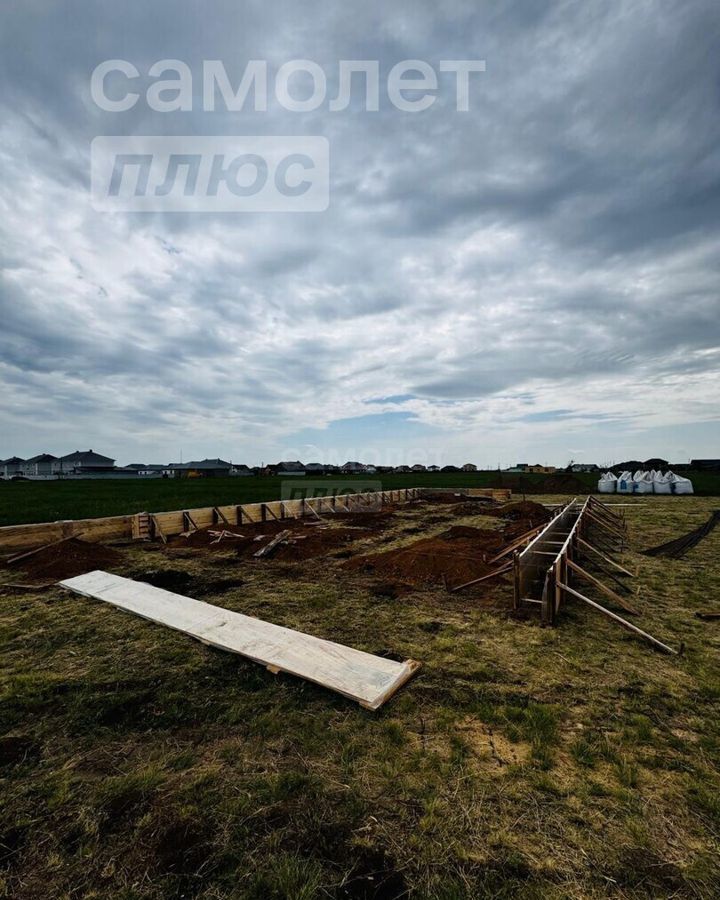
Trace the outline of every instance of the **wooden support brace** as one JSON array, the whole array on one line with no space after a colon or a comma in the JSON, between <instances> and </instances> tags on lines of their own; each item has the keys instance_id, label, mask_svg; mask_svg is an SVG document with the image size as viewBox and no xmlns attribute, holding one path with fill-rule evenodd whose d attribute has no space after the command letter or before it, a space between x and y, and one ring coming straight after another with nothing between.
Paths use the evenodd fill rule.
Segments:
<instances>
[{"instance_id":1,"label":"wooden support brace","mask_svg":"<svg viewBox=\"0 0 720 900\"><path fill-rule=\"evenodd\" d=\"M578 538L578 542L581 546L597 555L610 565L624 574L630 577L634 577L633 573L628 570L616 562L589 543L582 538Z\"/></svg>"},{"instance_id":2,"label":"wooden support brace","mask_svg":"<svg viewBox=\"0 0 720 900\"><path fill-rule=\"evenodd\" d=\"M80 538L81 532L76 535L72 535L44 544L41 546L32 550L13 556L6 560L7 565L12 565L22 560L33 556L48 548L64 543L75 538Z\"/></svg>"},{"instance_id":3,"label":"wooden support brace","mask_svg":"<svg viewBox=\"0 0 720 900\"><path fill-rule=\"evenodd\" d=\"M584 602L633 633L638 635L665 652L675 655L677 655L677 651L650 635L616 614L565 584L560 583L558 586L571 595Z\"/></svg>"},{"instance_id":4,"label":"wooden support brace","mask_svg":"<svg viewBox=\"0 0 720 900\"><path fill-rule=\"evenodd\" d=\"M586 512L586 517L599 526L616 535L620 540L624 540L625 536L621 530L615 526L599 518L592 512L588 509Z\"/></svg>"},{"instance_id":5,"label":"wooden support brace","mask_svg":"<svg viewBox=\"0 0 720 900\"><path fill-rule=\"evenodd\" d=\"M231 524L225 515L224 515L218 507L213 507L214 515L222 521L227 527Z\"/></svg>"},{"instance_id":6,"label":"wooden support brace","mask_svg":"<svg viewBox=\"0 0 720 900\"><path fill-rule=\"evenodd\" d=\"M151 514L150 518L156 535L159 536L163 543L167 544L167 538L163 532L155 516Z\"/></svg>"},{"instance_id":7,"label":"wooden support brace","mask_svg":"<svg viewBox=\"0 0 720 900\"><path fill-rule=\"evenodd\" d=\"M599 589L615 602L628 612L634 615L640 615L639 611L637 610L616 592L604 585L601 581L571 560L567 558L566 564L571 570Z\"/></svg>"},{"instance_id":8,"label":"wooden support brace","mask_svg":"<svg viewBox=\"0 0 720 900\"><path fill-rule=\"evenodd\" d=\"M468 587L475 585L507 572L512 568L512 563L509 563L481 577L451 588L449 588L449 592L456 592Z\"/></svg>"},{"instance_id":9,"label":"wooden support brace","mask_svg":"<svg viewBox=\"0 0 720 900\"><path fill-rule=\"evenodd\" d=\"M489 561L489 564L492 564L530 541L533 536L537 534L545 528L547 524L544 524L533 529L532 529L515 539L498 554Z\"/></svg>"}]
</instances>

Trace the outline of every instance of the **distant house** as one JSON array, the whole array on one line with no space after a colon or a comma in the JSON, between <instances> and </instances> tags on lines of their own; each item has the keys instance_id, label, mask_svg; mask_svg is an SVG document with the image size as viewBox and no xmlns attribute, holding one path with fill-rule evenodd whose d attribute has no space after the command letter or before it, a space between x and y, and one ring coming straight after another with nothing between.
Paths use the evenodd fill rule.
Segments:
<instances>
[{"instance_id":1,"label":"distant house","mask_svg":"<svg viewBox=\"0 0 720 900\"><path fill-rule=\"evenodd\" d=\"M368 474L375 474L377 473L377 469L375 466L371 465L366 465L365 468L365 473Z\"/></svg>"},{"instance_id":2,"label":"distant house","mask_svg":"<svg viewBox=\"0 0 720 900\"><path fill-rule=\"evenodd\" d=\"M59 471L65 474L87 474L111 471L115 468L115 460L100 454L94 452L93 450L83 451L78 450L59 458L60 467Z\"/></svg>"},{"instance_id":3,"label":"distant house","mask_svg":"<svg viewBox=\"0 0 720 900\"><path fill-rule=\"evenodd\" d=\"M143 464L141 469L137 469L139 476L151 476L164 475L165 473L166 466L162 464Z\"/></svg>"},{"instance_id":4,"label":"distant house","mask_svg":"<svg viewBox=\"0 0 720 900\"><path fill-rule=\"evenodd\" d=\"M477 466L471 463L467 463L462 466L462 471L465 472L476 472L477 470Z\"/></svg>"},{"instance_id":5,"label":"distant house","mask_svg":"<svg viewBox=\"0 0 720 900\"><path fill-rule=\"evenodd\" d=\"M302 462L295 460L297 461L283 461L269 468L273 470L280 475L303 476L307 472Z\"/></svg>"},{"instance_id":6,"label":"distant house","mask_svg":"<svg viewBox=\"0 0 720 900\"><path fill-rule=\"evenodd\" d=\"M228 476L232 467L231 463L215 458L217 459L207 459L179 464L171 464L165 471L175 477L195 478L202 477L221 477Z\"/></svg>"},{"instance_id":7,"label":"distant house","mask_svg":"<svg viewBox=\"0 0 720 900\"><path fill-rule=\"evenodd\" d=\"M22 468L26 461L20 457L14 456L0 461L0 475L4 478L11 478L14 476L22 474Z\"/></svg>"},{"instance_id":8,"label":"distant house","mask_svg":"<svg viewBox=\"0 0 720 900\"><path fill-rule=\"evenodd\" d=\"M329 468L326 464L318 463L309 463L304 466L306 474L320 475L324 475Z\"/></svg>"},{"instance_id":9,"label":"distant house","mask_svg":"<svg viewBox=\"0 0 720 900\"><path fill-rule=\"evenodd\" d=\"M423 472L427 471L427 469L425 465L421 464L415 464L411 466L411 471L414 472Z\"/></svg>"},{"instance_id":10,"label":"distant house","mask_svg":"<svg viewBox=\"0 0 720 900\"><path fill-rule=\"evenodd\" d=\"M25 461L22 467L22 473L30 476L49 475L57 474L60 470L60 460L52 454L39 454Z\"/></svg>"},{"instance_id":11,"label":"distant house","mask_svg":"<svg viewBox=\"0 0 720 900\"><path fill-rule=\"evenodd\" d=\"M440 471L444 473L453 472L457 472L461 471L458 466L451 465L447 465L442 467Z\"/></svg>"},{"instance_id":12,"label":"distant house","mask_svg":"<svg viewBox=\"0 0 720 900\"><path fill-rule=\"evenodd\" d=\"M247 465L243 464L236 464L231 467L229 475L234 476L239 476L243 477L252 476L253 472Z\"/></svg>"},{"instance_id":13,"label":"distant house","mask_svg":"<svg viewBox=\"0 0 720 900\"><path fill-rule=\"evenodd\" d=\"M427 471L430 472L438 472L440 471L440 467L436 465L431 465L427 467Z\"/></svg>"},{"instance_id":14,"label":"distant house","mask_svg":"<svg viewBox=\"0 0 720 900\"><path fill-rule=\"evenodd\" d=\"M393 469L394 473L410 473L411 471L410 467L406 465L399 465L401 466L397 466Z\"/></svg>"},{"instance_id":15,"label":"distant house","mask_svg":"<svg viewBox=\"0 0 720 900\"><path fill-rule=\"evenodd\" d=\"M504 471L511 473L519 473L528 472L530 467L528 463L518 463Z\"/></svg>"},{"instance_id":16,"label":"distant house","mask_svg":"<svg viewBox=\"0 0 720 900\"><path fill-rule=\"evenodd\" d=\"M600 471L599 467L595 464L583 463L572 463L569 468L571 472L576 473L591 473L595 472Z\"/></svg>"},{"instance_id":17,"label":"distant house","mask_svg":"<svg viewBox=\"0 0 720 900\"><path fill-rule=\"evenodd\" d=\"M539 464L535 464L528 467L528 471L532 473L550 474L556 472L556 467L550 466L546 466Z\"/></svg>"},{"instance_id":18,"label":"distant house","mask_svg":"<svg viewBox=\"0 0 720 900\"><path fill-rule=\"evenodd\" d=\"M359 462L355 461L347 461L341 468L342 473L361 473L365 472L367 467L363 464Z\"/></svg>"}]
</instances>

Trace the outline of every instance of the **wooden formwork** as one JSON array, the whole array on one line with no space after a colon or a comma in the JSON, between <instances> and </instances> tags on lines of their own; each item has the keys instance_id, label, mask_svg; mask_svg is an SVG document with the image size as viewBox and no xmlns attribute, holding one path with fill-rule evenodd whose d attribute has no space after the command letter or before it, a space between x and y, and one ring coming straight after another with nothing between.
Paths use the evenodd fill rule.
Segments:
<instances>
[{"instance_id":1,"label":"wooden formwork","mask_svg":"<svg viewBox=\"0 0 720 900\"><path fill-rule=\"evenodd\" d=\"M587 568L584 558L601 559L603 575L614 580L622 591L625 587L618 577L618 573L632 577L631 573L608 554L624 549L628 537L623 514L617 514L591 494L582 504L576 498L560 508L552 519L528 545L514 556L514 609L539 608L542 625L554 625L566 596L578 599L665 652L675 654L675 650L573 587L572 582L578 580L591 585L618 606L634 616L640 614L627 597L610 588Z\"/></svg>"},{"instance_id":2,"label":"wooden formwork","mask_svg":"<svg viewBox=\"0 0 720 900\"><path fill-rule=\"evenodd\" d=\"M83 541L96 542L120 540L158 539L163 540L189 530L204 528L219 524L234 526L255 522L298 518L311 515L315 517L340 512L359 512L380 508L388 504L408 502L419 498L420 488L405 488L387 491L376 491L352 494L338 494L300 499L271 501L251 504L236 504L152 513L143 512L132 515L0 527L0 550L19 550L70 537L82 537Z\"/></svg>"}]
</instances>

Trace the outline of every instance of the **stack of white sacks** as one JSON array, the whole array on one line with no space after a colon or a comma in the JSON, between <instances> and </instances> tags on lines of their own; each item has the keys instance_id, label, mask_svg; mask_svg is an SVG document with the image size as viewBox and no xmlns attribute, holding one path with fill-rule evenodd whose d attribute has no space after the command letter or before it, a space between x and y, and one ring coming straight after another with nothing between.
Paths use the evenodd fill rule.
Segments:
<instances>
[{"instance_id":1,"label":"stack of white sacks","mask_svg":"<svg viewBox=\"0 0 720 900\"><path fill-rule=\"evenodd\" d=\"M603 493L640 494L693 494L693 486L691 480L677 475L671 471L664 473L653 470L649 472L638 470L633 474L628 471L623 472L618 478L611 472L607 472L601 475L598 484L598 492Z\"/></svg>"}]
</instances>

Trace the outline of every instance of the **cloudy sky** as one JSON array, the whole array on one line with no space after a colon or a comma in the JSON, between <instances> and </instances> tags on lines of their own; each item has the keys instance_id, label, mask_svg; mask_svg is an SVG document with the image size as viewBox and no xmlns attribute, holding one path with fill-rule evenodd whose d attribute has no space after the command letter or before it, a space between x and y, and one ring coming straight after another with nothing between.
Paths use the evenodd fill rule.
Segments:
<instances>
[{"instance_id":1,"label":"cloudy sky","mask_svg":"<svg viewBox=\"0 0 720 900\"><path fill-rule=\"evenodd\" d=\"M216 455L252 464L284 458L341 462L349 458L388 463L603 462L661 454L674 460L720 455L720 22L715 0L532 2L275 2L144 0L5 0L0 18L0 457L93 448L125 462L162 462ZM321 213L111 213L94 211L90 196L90 142L98 135L323 135L330 144L330 205ZM454 80L441 79L436 102L423 112L399 112L381 89L380 110L365 110L361 83L348 109L290 112L272 98L267 111L202 111L202 61L222 60L234 85L251 59L267 60L270 75L289 59L314 59L327 74L329 100L337 95L339 60L379 60L382 85L400 60L485 59L486 72L472 76L469 112L456 110ZM141 99L130 112L104 112L91 100L90 77L99 62L125 58L138 68ZM144 99L154 61L183 59L193 73L193 110L155 113Z\"/></svg>"}]
</instances>

